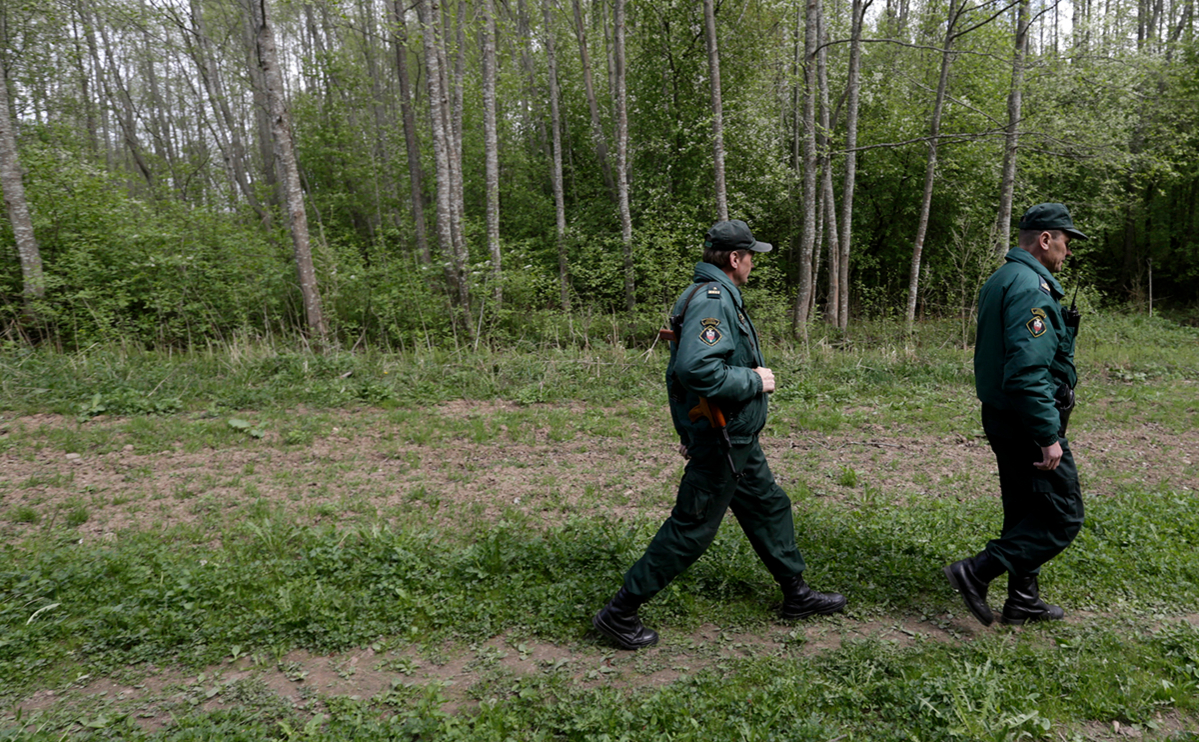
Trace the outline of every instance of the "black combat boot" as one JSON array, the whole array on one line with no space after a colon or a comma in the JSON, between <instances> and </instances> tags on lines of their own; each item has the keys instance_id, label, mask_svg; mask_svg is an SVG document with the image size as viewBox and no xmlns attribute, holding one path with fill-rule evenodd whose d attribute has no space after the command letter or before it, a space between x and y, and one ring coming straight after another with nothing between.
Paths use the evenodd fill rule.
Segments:
<instances>
[{"instance_id":1,"label":"black combat boot","mask_svg":"<svg viewBox=\"0 0 1199 742\"><path fill-rule=\"evenodd\" d=\"M602 610L593 617L593 626L602 634L607 637L623 649L635 650L656 644L659 638L657 632L644 626L637 614L638 609L646 600L629 592L623 586Z\"/></svg>"},{"instance_id":2,"label":"black combat boot","mask_svg":"<svg viewBox=\"0 0 1199 742\"><path fill-rule=\"evenodd\" d=\"M827 615L843 611L847 601L843 595L835 593L823 593L812 590L805 582L801 574L780 582L784 597L781 614L783 619L800 619L815 615Z\"/></svg>"},{"instance_id":3,"label":"black combat boot","mask_svg":"<svg viewBox=\"0 0 1199 742\"><path fill-rule=\"evenodd\" d=\"M986 626L990 626L994 621L994 615L986 600L989 583L994 579L1006 571L1001 562L989 556L985 550L974 557L959 561L944 567L943 571L954 590L960 593L967 607L973 616Z\"/></svg>"},{"instance_id":4,"label":"black combat boot","mask_svg":"<svg viewBox=\"0 0 1199 742\"><path fill-rule=\"evenodd\" d=\"M1008 598L1004 605L1000 619L1002 623L1012 625L1022 625L1028 622L1047 620L1060 620L1065 616L1062 607L1045 603L1039 596L1039 587L1036 575L1020 577L1009 576Z\"/></svg>"}]
</instances>

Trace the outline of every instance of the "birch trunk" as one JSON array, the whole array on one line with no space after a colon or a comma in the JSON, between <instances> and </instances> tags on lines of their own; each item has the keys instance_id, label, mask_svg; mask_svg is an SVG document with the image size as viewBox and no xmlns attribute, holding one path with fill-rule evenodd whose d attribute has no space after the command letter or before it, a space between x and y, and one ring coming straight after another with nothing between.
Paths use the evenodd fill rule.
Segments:
<instances>
[{"instance_id":1,"label":"birch trunk","mask_svg":"<svg viewBox=\"0 0 1199 742\"><path fill-rule=\"evenodd\" d=\"M930 126L930 130L923 195L914 245L909 281L909 292L906 313L906 322L910 332L915 320L922 252L927 230L936 170L939 132L952 56L951 51L952 44L955 37L954 28L963 10L964 0L950 0L949 11L940 74Z\"/></svg>"},{"instance_id":2,"label":"birch trunk","mask_svg":"<svg viewBox=\"0 0 1199 742\"><path fill-rule=\"evenodd\" d=\"M594 89L593 75L587 43L586 30L579 0L573 0L573 6L576 35L579 46L585 93L589 109L593 141L607 191L614 204L619 200L609 161L607 144L601 121L599 109Z\"/></svg>"},{"instance_id":3,"label":"birch trunk","mask_svg":"<svg viewBox=\"0 0 1199 742\"><path fill-rule=\"evenodd\" d=\"M1005 255L1010 245L1012 211L1018 142L1022 100L1022 89L1028 29L1029 0L1021 0L1018 7L1012 70L1011 88L1007 104L1008 121L1006 131L1001 181L1000 204L996 224L996 239L994 251L998 256Z\"/></svg>"},{"instance_id":4,"label":"birch trunk","mask_svg":"<svg viewBox=\"0 0 1199 742\"><path fill-rule=\"evenodd\" d=\"M426 67L426 79L430 104L430 120L436 170L436 224L439 244L443 255L450 257L450 263L446 268L447 282L455 293L460 306L467 307L468 292L461 276L464 266L455 249L451 230L453 187L450 171L450 149L446 110L448 103L442 84L440 45L440 6L438 0L421 0L418 6L422 28Z\"/></svg>"},{"instance_id":5,"label":"birch trunk","mask_svg":"<svg viewBox=\"0 0 1199 742\"><path fill-rule=\"evenodd\" d=\"M393 0L392 9L394 25L393 42L395 50L401 112L408 164L411 204L418 259L425 265L431 265L432 258L429 246L425 213L425 197L423 189L423 170L414 114L408 67L407 30L404 14L404 0Z\"/></svg>"},{"instance_id":6,"label":"birch trunk","mask_svg":"<svg viewBox=\"0 0 1199 742\"><path fill-rule=\"evenodd\" d=\"M328 334L312 258L309 231L288 112L285 105L283 79L280 71L274 34L265 0L255 0L256 46L269 106L272 135L275 146L275 155L280 166L299 284L303 301L308 331L321 348L326 344Z\"/></svg>"},{"instance_id":7,"label":"birch trunk","mask_svg":"<svg viewBox=\"0 0 1199 742\"><path fill-rule=\"evenodd\" d=\"M857 133L860 93L861 40L865 13L872 0L853 0L850 56L847 86L846 141L846 160L841 211L841 222L839 255L838 326L843 330L847 329L849 301L849 259L851 251L852 216L856 178L856 161Z\"/></svg>"},{"instance_id":8,"label":"birch trunk","mask_svg":"<svg viewBox=\"0 0 1199 742\"><path fill-rule=\"evenodd\" d=\"M803 183L802 194L804 214L801 232L799 263L799 283L793 311L793 331L800 333L806 338L811 296L813 289L812 260L816 235L816 192L817 170L815 108L816 86L816 67L814 57L817 45L818 29L817 17L819 0L806 0L805 29L803 120Z\"/></svg>"},{"instance_id":9,"label":"birch trunk","mask_svg":"<svg viewBox=\"0 0 1199 742\"><path fill-rule=\"evenodd\" d=\"M839 297L839 245L836 215L836 203L832 175L832 160L830 149L832 127L827 64L827 34L823 18L823 9L818 7L818 39L821 47L817 54L817 72L820 101L819 164L821 175L821 203L823 207L823 230L818 239L823 235L828 253L828 295L826 299L826 321L838 325ZM817 248L817 257L813 262L813 275L818 277L819 265L819 248Z\"/></svg>"},{"instance_id":10,"label":"birch trunk","mask_svg":"<svg viewBox=\"0 0 1199 742\"><path fill-rule=\"evenodd\" d=\"M718 43L715 19L714 0L703 0L709 69L713 123L713 147L714 181L717 217L721 221L728 221L727 191L725 179L722 106Z\"/></svg>"},{"instance_id":11,"label":"birch trunk","mask_svg":"<svg viewBox=\"0 0 1199 742\"><path fill-rule=\"evenodd\" d=\"M15 125L10 113L6 67L0 66L0 183L7 212L14 234L23 280L23 294L29 311L32 301L43 297L45 289L43 265L36 240L25 194L16 138Z\"/></svg>"},{"instance_id":12,"label":"birch trunk","mask_svg":"<svg viewBox=\"0 0 1199 742\"><path fill-rule=\"evenodd\" d=\"M228 102L219 68L214 62L211 39L207 32L200 0L190 0L191 17L195 39L193 53L200 76L211 105L220 117L223 126L214 126L215 134L231 176L248 203L264 224L270 224L270 214L262 205L250 183L247 174L245 150L241 135L240 122L235 118Z\"/></svg>"},{"instance_id":13,"label":"birch trunk","mask_svg":"<svg viewBox=\"0 0 1199 742\"><path fill-rule=\"evenodd\" d=\"M566 226L564 198L561 123L557 64L552 12L553 0L543 0L542 6L547 64L551 122L552 158L551 183L554 197L556 225L556 243L559 271L560 307L566 311L570 306L568 261L566 251Z\"/></svg>"},{"instance_id":14,"label":"birch trunk","mask_svg":"<svg viewBox=\"0 0 1199 742\"><path fill-rule=\"evenodd\" d=\"M618 200L624 261L624 281L626 309L631 311L635 306L634 264L632 246L632 228L629 202L628 149L628 121L626 96L625 23L625 12L626 0L615 0L613 31L614 79L617 132L617 170Z\"/></svg>"},{"instance_id":15,"label":"birch trunk","mask_svg":"<svg viewBox=\"0 0 1199 742\"><path fill-rule=\"evenodd\" d=\"M499 219L500 217L498 139L496 116L496 87L497 63L495 43L496 39L495 8L493 0L484 0L483 65L484 140L485 162L486 214L488 242L494 288L493 294L497 309L502 303L503 294ZM551 78L554 76L551 62Z\"/></svg>"}]
</instances>

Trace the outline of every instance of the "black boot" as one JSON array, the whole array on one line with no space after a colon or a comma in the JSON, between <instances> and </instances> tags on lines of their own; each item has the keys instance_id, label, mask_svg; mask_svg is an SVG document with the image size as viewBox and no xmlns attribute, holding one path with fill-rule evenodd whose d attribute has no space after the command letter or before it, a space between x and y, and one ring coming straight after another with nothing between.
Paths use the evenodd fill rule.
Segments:
<instances>
[{"instance_id":1,"label":"black boot","mask_svg":"<svg viewBox=\"0 0 1199 742\"><path fill-rule=\"evenodd\" d=\"M815 615L827 615L843 611L847 601L843 595L835 593L823 593L812 590L805 582L801 574L780 582L784 597L781 614L783 619L800 619Z\"/></svg>"},{"instance_id":2,"label":"black boot","mask_svg":"<svg viewBox=\"0 0 1199 742\"><path fill-rule=\"evenodd\" d=\"M1006 571L1001 563L983 551L974 557L959 561L944 567L943 571L953 589L960 593L967 607L973 616L987 627L994 623L994 615L986 600L988 586L991 581Z\"/></svg>"},{"instance_id":3,"label":"black boot","mask_svg":"<svg viewBox=\"0 0 1199 742\"><path fill-rule=\"evenodd\" d=\"M1008 598L1004 605L1000 621L1005 624L1014 625L1022 625L1028 622L1047 620L1061 620L1064 616L1064 611L1060 606L1046 604L1039 596L1039 587L1036 575L1020 577L1009 576Z\"/></svg>"},{"instance_id":4,"label":"black boot","mask_svg":"<svg viewBox=\"0 0 1199 742\"><path fill-rule=\"evenodd\" d=\"M607 637L623 649L634 650L656 644L659 638L657 632L644 626L637 614L638 609L646 600L634 595L622 587L603 609L593 616L593 626L602 634Z\"/></svg>"}]
</instances>

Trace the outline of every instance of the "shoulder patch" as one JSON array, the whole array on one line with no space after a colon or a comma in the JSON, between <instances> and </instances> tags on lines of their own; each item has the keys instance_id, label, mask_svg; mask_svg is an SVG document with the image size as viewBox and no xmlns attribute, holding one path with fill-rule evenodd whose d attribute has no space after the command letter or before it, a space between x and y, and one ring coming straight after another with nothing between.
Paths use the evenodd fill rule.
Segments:
<instances>
[{"instance_id":1,"label":"shoulder patch","mask_svg":"<svg viewBox=\"0 0 1199 742\"><path fill-rule=\"evenodd\" d=\"M1036 317L1041 317L1039 318L1045 319L1047 316L1044 310L1039 307L1035 307L1031 309L1031 313Z\"/></svg>"},{"instance_id":2,"label":"shoulder patch","mask_svg":"<svg viewBox=\"0 0 1199 742\"><path fill-rule=\"evenodd\" d=\"M717 329L721 320L714 318L705 318L701 320L702 329L699 336L700 340L709 346L713 346L720 341L722 337L722 333Z\"/></svg>"},{"instance_id":3,"label":"shoulder patch","mask_svg":"<svg viewBox=\"0 0 1199 742\"><path fill-rule=\"evenodd\" d=\"M1049 284L1043 277L1039 277L1039 284L1040 290L1047 294L1052 294Z\"/></svg>"},{"instance_id":4,"label":"shoulder patch","mask_svg":"<svg viewBox=\"0 0 1199 742\"><path fill-rule=\"evenodd\" d=\"M1026 325L1034 339L1040 337L1046 333L1048 327L1043 317L1039 316L1035 316L1027 322Z\"/></svg>"},{"instance_id":5,"label":"shoulder patch","mask_svg":"<svg viewBox=\"0 0 1199 742\"><path fill-rule=\"evenodd\" d=\"M707 291L707 296L710 298L721 298L721 289L717 286L711 286Z\"/></svg>"}]
</instances>

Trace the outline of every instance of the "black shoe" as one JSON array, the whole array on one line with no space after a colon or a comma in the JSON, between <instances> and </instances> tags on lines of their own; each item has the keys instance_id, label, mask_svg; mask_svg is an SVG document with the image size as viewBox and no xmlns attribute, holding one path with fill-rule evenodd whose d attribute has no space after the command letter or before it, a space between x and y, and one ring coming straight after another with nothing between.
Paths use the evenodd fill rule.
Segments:
<instances>
[{"instance_id":1,"label":"black shoe","mask_svg":"<svg viewBox=\"0 0 1199 742\"><path fill-rule=\"evenodd\" d=\"M783 619L800 619L815 615L828 615L842 611L848 601L843 595L835 593L823 593L812 590L805 582L801 576L796 576L780 583L784 596L781 614Z\"/></svg>"},{"instance_id":2,"label":"black shoe","mask_svg":"<svg viewBox=\"0 0 1199 742\"><path fill-rule=\"evenodd\" d=\"M990 626L994 621L994 615L986 600L989 583L1005 571L1003 565L984 551L975 556L943 567L943 571L952 588L960 593L970 613L985 626Z\"/></svg>"},{"instance_id":3,"label":"black shoe","mask_svg":"<svg viewBox=\"0 0 1199 742\"><path fill-rule=\"evenodd\" d=\"M1039 588L1036 575L1021 577L1009 577L1008 598L1004 605L1000 621L1006 625L1022 625L1026 623L1047 620L1060 620L1064 618L1064 611L1060 606L1046 604L1039 596Z\"/></svg>"},{"instance_id":4,"label":"black shoe","mask_svg":"<svg viewBox=\"0 0 1199 742\"><path fill-rule=\"evenodd\" d=\"M598 631L623 649L635 650L656 644L659 638L658 633L644 626L637 614L637 610L646 600L629 593L623 586L606 606L593 617L592 624Z\"/></svg>"}]
</instances>

